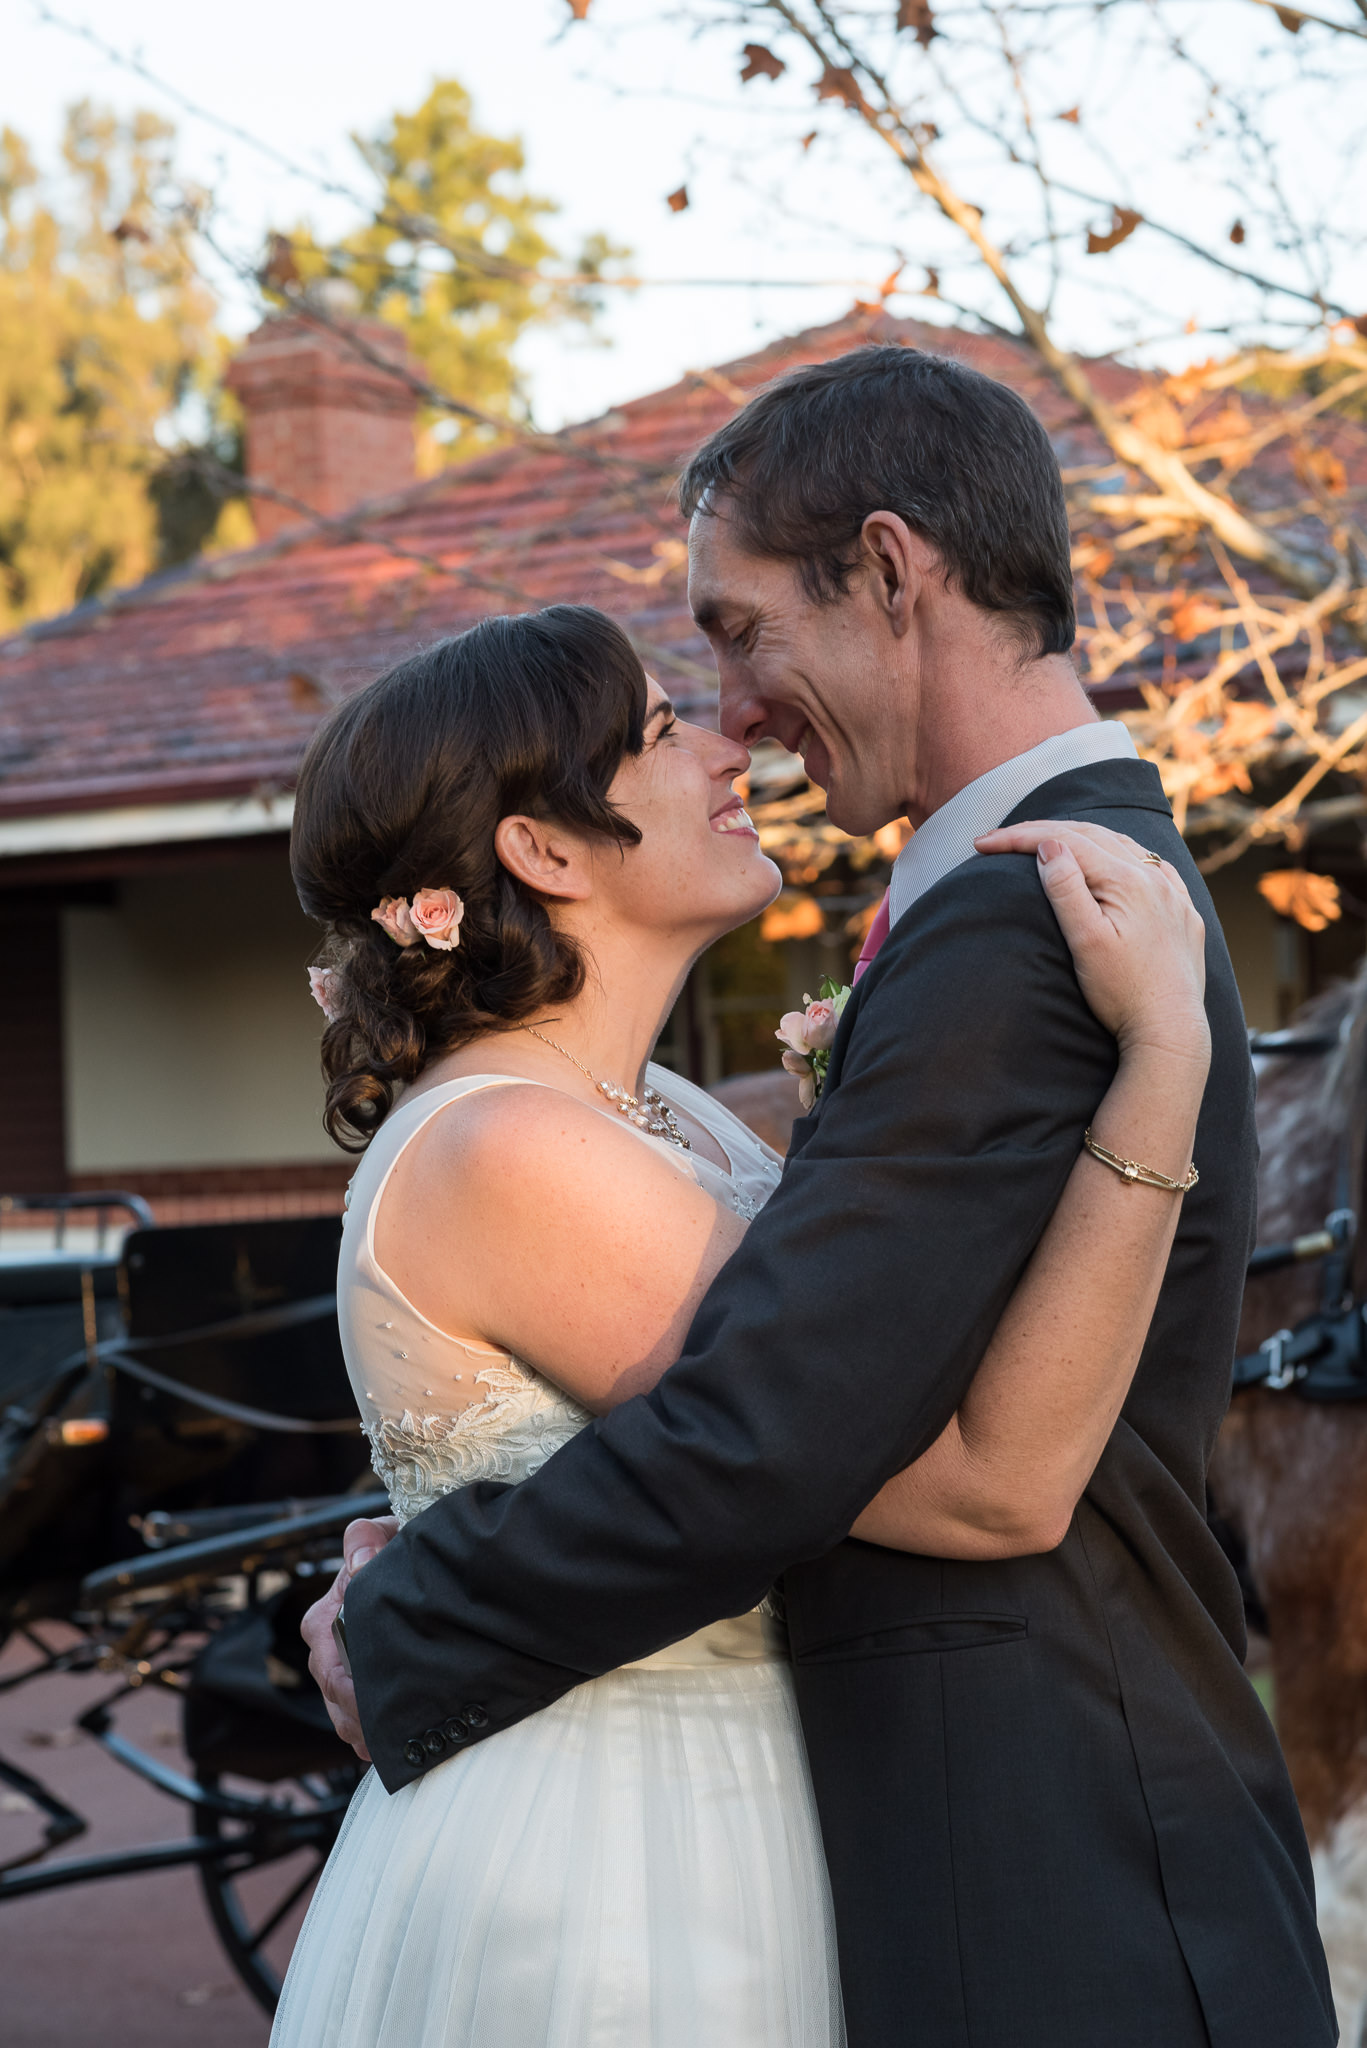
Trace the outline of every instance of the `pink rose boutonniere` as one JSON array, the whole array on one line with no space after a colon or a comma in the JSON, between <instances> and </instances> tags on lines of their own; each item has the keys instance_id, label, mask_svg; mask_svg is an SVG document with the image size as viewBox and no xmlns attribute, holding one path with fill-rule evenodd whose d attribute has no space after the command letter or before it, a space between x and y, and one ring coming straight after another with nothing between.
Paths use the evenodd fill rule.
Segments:
<instances>
[{"instance_id":1,"label":"pink rose boutonniere","mask_svg":"<svg viewBox=\"0 0 1367 2048\"><path fill-rule=\"evenodd\" d=\"M841 1015L852 991L848 985L838 985L828 978L823 978L817 1000L804 996L805 1010L784 1014L775 1035L785 1049L782 1055L783 1068L798 1078L800 1100L804 1113L812 1109L824 1085L830 1054Z\"/></svg>"}]
</instances>

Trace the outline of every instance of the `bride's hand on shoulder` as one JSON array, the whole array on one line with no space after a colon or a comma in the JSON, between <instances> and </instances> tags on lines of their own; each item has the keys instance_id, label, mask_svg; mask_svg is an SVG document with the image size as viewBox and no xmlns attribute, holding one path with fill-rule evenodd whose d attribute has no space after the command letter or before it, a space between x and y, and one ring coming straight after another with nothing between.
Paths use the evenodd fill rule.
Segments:
<instances>
[{"instance_id":1,"label":"bride's hand on shoulder","mask_svg":"<svg viewBox=\"0 0 1367 2048\"><path fill-rule=\"evenodd\" d=\"M1097 825L1045 820L1003 828L977 839L980 853L1034 853L1044 888L1072 954L1080 988L1093 1013L1116 1037L1123 1053L1144 1049L1209 1065L1210 1038L1205 1009L1205 926L1177 870L1125 835Z\"/></svg>"}]
</instances>

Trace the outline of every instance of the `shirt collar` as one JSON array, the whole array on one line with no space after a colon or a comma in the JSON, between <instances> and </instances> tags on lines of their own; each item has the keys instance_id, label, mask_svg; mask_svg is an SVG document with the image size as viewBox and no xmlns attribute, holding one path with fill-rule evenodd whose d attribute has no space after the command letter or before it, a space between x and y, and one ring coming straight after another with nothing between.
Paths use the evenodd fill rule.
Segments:
<instances>
[{"instance_id":1,"label":"shirt collar","mask_svg":"<svg viewBox=\"0 0 1367 2048\"><path fill-rule=\"evenodd\" d=\"M992 768L959 791L926 819L904 848L893 867L889 893L890 915L893 924L927 891L957 867L977 857L974 838L996 828L1032 791L1060 774L1106 760L1138 758L1128 728L1113 719L1088 723L1051 737L1031 749Z\"/></svg>"}]
</instances>

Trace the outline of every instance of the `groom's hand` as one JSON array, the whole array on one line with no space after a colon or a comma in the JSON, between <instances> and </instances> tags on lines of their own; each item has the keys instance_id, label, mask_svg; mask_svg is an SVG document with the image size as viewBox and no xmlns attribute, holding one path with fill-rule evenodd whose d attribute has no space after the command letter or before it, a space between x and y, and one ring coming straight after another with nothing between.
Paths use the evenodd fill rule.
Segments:
<instances>
[{"instance_id":1,"label":"groom's hand","mask_svg":"<svg viewBox=\"0 0 1367 2048\"><path fill-rule=\"evenodd\" d=\"M336 1733L366 1762L371 1761L360 1724L354 1687L333 1631L352 1577L397 1533L398 1521L393 1516L374 1519L358 1519L347 1526L343 1536L344 1565L326 1594L308 1609L301 1623L301 1635L309 1648L309 1670L321 1692Z\"/></svg>"}]
</instances>

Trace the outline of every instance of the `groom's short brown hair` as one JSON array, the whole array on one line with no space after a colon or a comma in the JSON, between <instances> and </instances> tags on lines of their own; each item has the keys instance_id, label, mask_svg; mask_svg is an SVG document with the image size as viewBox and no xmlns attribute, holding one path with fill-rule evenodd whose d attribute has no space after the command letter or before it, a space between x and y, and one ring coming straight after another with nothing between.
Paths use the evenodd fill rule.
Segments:
<instances>
[{"instance_id":1,"label":"groom's short brown hair","mask_svg":"<svg viewBox=\"0 0 1367 2048\"><path fill-rule=\"evenodd\" d=\"M893 511L937 550L950 577L973 603L1003 615L1027 657L1067 652L1076 634L1068 520L1059 468L1044 427L1009 387L954 360L900 345L873 344L817 364L802 365L765 387L695 453L680 478L679 499L685 517L725 506L741 545L756 555L792 561L812 599L827 603L849 591L864 520L875 510Z\"/></svg>"}]
</instances>

